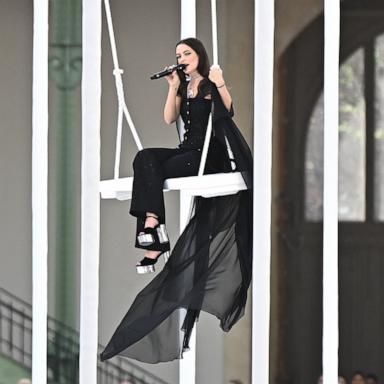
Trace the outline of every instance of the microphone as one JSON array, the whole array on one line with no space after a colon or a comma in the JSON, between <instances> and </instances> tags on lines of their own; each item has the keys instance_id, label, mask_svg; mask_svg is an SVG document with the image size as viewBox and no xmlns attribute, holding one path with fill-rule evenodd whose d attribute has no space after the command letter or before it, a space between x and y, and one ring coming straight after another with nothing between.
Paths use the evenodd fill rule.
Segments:
<instances>
[{"instance_id":1,"label":"microphone","mask_svg":"<svg viewBox=\"0 0 384 384\"><path fill-rule=\"evenodd\" d=\"M158 79L165 76L169 75L176 70L182 70L186 68L186 65L184 64L179 64L177 65L173 65L164 70L161 71L154 74L150 77L151 80Z\"/></svg>"}]
</instances>

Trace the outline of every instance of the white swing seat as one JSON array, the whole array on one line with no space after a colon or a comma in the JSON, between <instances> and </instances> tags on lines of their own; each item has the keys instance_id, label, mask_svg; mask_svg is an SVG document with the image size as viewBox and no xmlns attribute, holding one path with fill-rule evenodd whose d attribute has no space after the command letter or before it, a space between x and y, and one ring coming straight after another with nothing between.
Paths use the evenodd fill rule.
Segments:
<instances>
[{"instance_id":1,"label":"white swing seat","mask_svg":"<svg viewBox=\"0 0 384 384\"><path fill-rule=\"evenodd\" d=\"M106 13L114 67L113 75L114 74L119 105L116 144L116 149L114 175L114 179L101 181L99 187L101 198L106 199L129 200L132 196L132 189L133 177L119 178L122 127L123 117L125 117L129 126L139 151L143 148L128 110L125 100L122 78L123 71L119 65L111 15L109 0L104 1ZM212 175L203 175L203 171L205 166L212 129L212 115L210 115L204 142L198 175L189 177L174 178L165 180L164 185L164 191L177 190L188 195L193 196L211 197L235 194L239 191L247 189L246 185L240 172L211 174ZM218 63L217 44L216 9L212 9L212 18L213 46L214 64ZM232 154L229 144L227 143L229 157L232 158ZM213 1L211 6L215 8L215 2Z\"/></svg>"},{"instance_id":2,"label":"white swing seat","mask_svg":"<svg viewBox=\"0 0 384 384\"><path fill-rule=\"evenodd\" d=\"M240 172L234 172L232 173L221 173L198 176L193 176L167 179L164 183L164 191L177 190L184 192L192 196L212 197L235 194L239 191L248 189ZM133 177L127 177L116 179L100 181L100 188L101 198L105 199L130 200L132 195L132 189Z\"/></svg>"}]
</instances>

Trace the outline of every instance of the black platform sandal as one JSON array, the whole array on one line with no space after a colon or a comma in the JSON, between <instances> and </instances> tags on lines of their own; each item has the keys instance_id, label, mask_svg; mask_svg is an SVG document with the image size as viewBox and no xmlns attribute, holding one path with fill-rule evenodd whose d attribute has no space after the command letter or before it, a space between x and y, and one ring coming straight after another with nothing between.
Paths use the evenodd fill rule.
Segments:
<instances>
[{"instance_id":1,"label":"black platform sandal","mask_svg":"<svg viewBox=\"0 0 384 384\"><path fill-rule=\"evenodd\" d=\"M154 266L160 257L161 256L163 255L164 261L165 264L168 261L170 254L169 250L161 252L160 253L155 259L145 257L139 262L136 265L136 270L138 274L142 274L151 273L155 272L155 266Z\"/></svg>"},{"instance_id":2,"label":"black platform sandal","mask_svg":"<svg viewBox=\"0 0 384 384\"><path fill-rule=\"evenodd\" d=\"M145 257L139 262L136 265L136 269L138 274L152 273L156 271L154 266L159 258L163 255L164 260L165 264L168 260L170 253L170 247L168 235L164 224L159 224L153 228L151 227L147 227L141 230L137 236L136 247L147 250L158 251L160 252L158 256L153 259ZM158 218L154 216L146 216L151 217Z\"/></svg>"},{"instance_id":3,"label":"black platform sandal","mask_svg":"<svg viewBox=\"0 0 384 384\"><path fill-rule=\"evenodd\" d=\"M138 244L142 247L146 247L150 246L156 242L157 239L158 243L163 244L169 243L169 240L165 225L163 224L159 224L153 228L149 227L143 229L137 236L137 240ZM153 249L156 250L161 250L159 249Z\"/></svg>"}]
</instances>

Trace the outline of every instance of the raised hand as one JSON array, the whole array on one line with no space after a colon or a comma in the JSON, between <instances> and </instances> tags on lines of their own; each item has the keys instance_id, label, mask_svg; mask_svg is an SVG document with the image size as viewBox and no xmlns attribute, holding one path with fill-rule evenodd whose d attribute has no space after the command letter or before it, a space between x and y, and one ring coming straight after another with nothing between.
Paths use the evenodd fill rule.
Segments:
<instances>
[{"instance_id":1,"label":"raised hand","mask_svg":"<svg viewBox=\"0 0 384 384\"><path fill-rule=\"evenodd\" d=\"M219 65L212 65L210 69L209 75L209 79L219 87L220 86L225 83L223 76L223 72Z\"/></svg>"},{"instance_id":2,"label":"raised hand","mask_svg":"<svg viewBox=\"0 0 384 384\"><path fill-rule=\"evenodd\" d=\"M177 87L178 88L180 84L180 79L178 75L176 70L169 75L165 77L169 85L175 88ZM166 67L163 69L167 69L170 67Z\"/></svg>"}]
</instances>

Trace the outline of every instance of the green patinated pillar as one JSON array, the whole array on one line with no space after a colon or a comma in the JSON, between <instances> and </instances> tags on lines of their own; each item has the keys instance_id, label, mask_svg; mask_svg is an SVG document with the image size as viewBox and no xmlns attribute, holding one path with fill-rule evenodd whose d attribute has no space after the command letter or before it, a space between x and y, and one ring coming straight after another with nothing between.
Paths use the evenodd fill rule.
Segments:
<instances>
[{"instance_id":1,"label":"green patinated pillar","mask_svg":"<svg viewBox=\"0 0 384 384\"><path fill-rule=\"evenodd\" d=\"M71 327L75 327L77 315L77 301L79 253L80 213L80 172L81 126L80 114L81 108L80 94L81 72L81 0L50 0L50 53L49 58L50 82L50 120L52 144L51 149L51 174L55 181L51 188L51 203L54 213L52 217L53 225L55 261L55 315L56 319Z\"/></svg>"}]
</instances>

